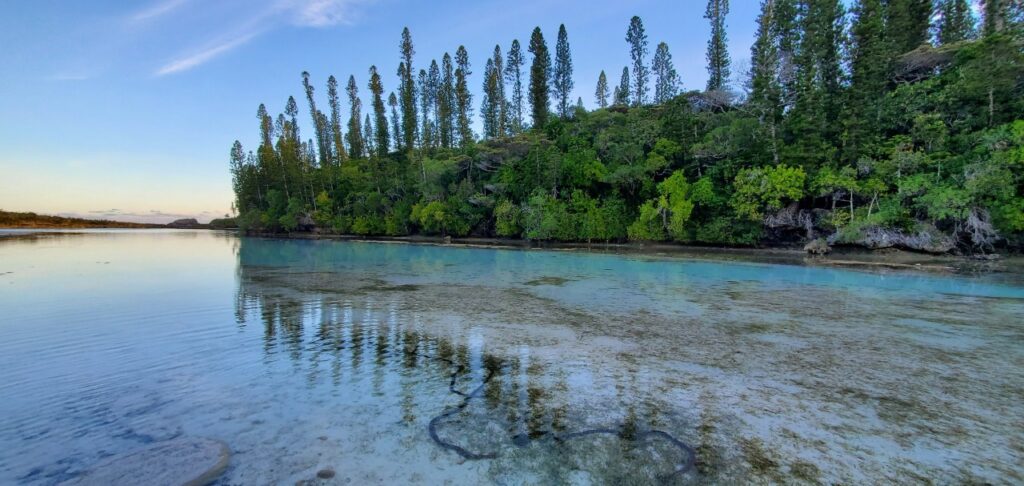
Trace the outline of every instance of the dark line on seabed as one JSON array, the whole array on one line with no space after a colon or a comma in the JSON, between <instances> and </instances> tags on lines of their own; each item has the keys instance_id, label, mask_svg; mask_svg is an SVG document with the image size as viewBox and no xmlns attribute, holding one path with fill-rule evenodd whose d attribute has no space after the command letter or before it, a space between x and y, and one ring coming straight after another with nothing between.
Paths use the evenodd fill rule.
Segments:
<instances>
[{"instance_id":1,"label":"dark line on seabed","mask_svg":"<svg viewBox=\"0 0 1024 486\"><path fill-rule=\"evenodd\" d=\"M466 367L450 359L426 354L419 351L419 342L410 354L443 362L455 367L449 378L449 392L462 397L462 401L457 405L447 408L440 414L431 419L428 426L428 431L431 438L439 447L456 453L467 460L496 459L497 453L474 453L458 445L441 439L437 432L438 424L445 419L459 413L467 407L472 399L476 398L486 385L496 374L491 368L480 384L468 394L455 388L457 377L465 371ZM655 437L662 438L683 452L687 458L684 463L662 479L669 479L674 476L682 475L694 468L696 461L696 451L690 446L665 431L653 429L635 434L637 438L630 440L636 442ZM613 435L624 439L621 429L605 428L593 428L562 434L549 433L557 443L588 436L602 434ZM522 447L536 440L524 435L527 440L518 442L513 437L513 442ZM550 435L545 432L542 436Z\"/></svg>"}]
</instances>

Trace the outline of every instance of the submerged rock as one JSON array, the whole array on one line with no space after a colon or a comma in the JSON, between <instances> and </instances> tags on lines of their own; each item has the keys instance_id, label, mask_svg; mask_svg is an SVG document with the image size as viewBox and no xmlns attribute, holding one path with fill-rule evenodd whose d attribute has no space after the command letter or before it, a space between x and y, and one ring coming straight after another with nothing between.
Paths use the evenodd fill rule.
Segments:
<instances>
[{"instance_id":1,"label":"submerged rock","mask_svg":"<svg viewBox=\"0 0 1024 486\"><path fill-rule=\"evenodd\" d=\"M182 486L200 486L208 484L221 475L226 468L230 459L230 450L226 444L218 440L203 438L182 438L156 443L141 449L113 456L105 459L75 478L62 484L80 486L91 485L102 486L120 484Z\"/></svg>"}]
</instances>

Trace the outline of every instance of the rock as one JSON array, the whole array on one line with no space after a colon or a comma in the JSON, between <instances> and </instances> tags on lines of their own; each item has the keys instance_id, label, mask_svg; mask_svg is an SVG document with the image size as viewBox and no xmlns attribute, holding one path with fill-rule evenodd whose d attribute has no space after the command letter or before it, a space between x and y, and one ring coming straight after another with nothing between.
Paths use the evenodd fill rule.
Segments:
<instances>
[{"instance_id":1,"label":"rock","mask_svg":"<svg viewBox=\"0 0 1024 486\"><path fill-rule=\"evenodd\" d=\"M443 241L443 243L447 245L452 243L452 240L451 236L444 236Z\"/></svg>"},{"instance_id":2,"label":"rock","mask_svg":"<svg viewBox=\"0 0 1024 486\"><path fill-rule=\"evenodd\" d=\"M948 253L956 248L956 242L953 237L943 233L933 226L922 224L909 233L901 230L874 226L865 227L851 232L838 232L830 236L826 242L831 245L837 244L845 244L862 246L871 249L880 249L897 247L926 253L941 254Z\"/></svg>"},{"instance_id":3,"label":"rock","mask_svg":"<svg viewBox=\"0 0 1024 486\"><path fill-rule=\"evenodd\" d=\"M168 227L175 228L192 228L200 226L199 222L194 218L185 218L183 219L179 219L167 224Z\"/></svg>"},{"instance_id":4,"label":"rock","mask_svg":"<svg viewBox=\"0 0 1024 486\"><path fill-rule=\"evenodd\" d=\"M219 440L203 438L182 438L152 444L144 448L110 457L101 461L80 475L62 484L81 486L91 485L100 486L119 484L136 484L178 486L200 486L208 484L221 475L228 465L231 453L227 445Z\"/></svg>"},{"instance_id":5,"label":"rock","mask_svg":"<svg viewBox=\"0 0 1024 486\"><path fill-rule=\"evenodd\" d=\"M317 472L317 477L321 479L332 479L335 475L335 470L328 468L321 470Z\"/></svg>"},{"instance_id":6,"label":"rock","mask_svg":"<svg viewBox=\"0 0 1024 486\"><path fill-rule=\"evenodd\" d=\"M811 241L805 245L804 250L808 253L814 255L824 255L830 253L832 249L824 238L818 238Z\"/></svg>"}]
</instances>

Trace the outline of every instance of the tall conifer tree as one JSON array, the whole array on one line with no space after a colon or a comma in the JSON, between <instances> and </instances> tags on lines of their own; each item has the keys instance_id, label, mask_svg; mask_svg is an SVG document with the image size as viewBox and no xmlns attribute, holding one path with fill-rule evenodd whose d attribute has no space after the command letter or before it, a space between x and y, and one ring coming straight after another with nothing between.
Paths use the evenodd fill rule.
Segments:
<instances>
[{"instance_id":1,"label":"tall conifer tree","mask_svg":"<svg viewBox=\"0 0 1024 486\"><path fill-rule=\"evenodd\" d=\"M887 18L886 23L887 36L892 47L897 55L913 50L929 40L930 21L933 11L932 0L888 0L886 7Z\"/></svg>"},{"instance_id":2,"label":"tall conifer tree","mask_svg":"<svg viewBox=\"0 0 1024 486\"><path fill-rule=\"evenodd\" d=\"M709 0L704 17L709 20L711 25L711 36L708 42L706 58L708 63L707 67L709 76L706 91L717 91L724 90L728 84L730 73L730 60L728 49L725 19L729 10L729 0Z\"/></svg>"},{"instance_id":3,"label":"tall conifer tree","mask_svg":"<svg viewBox=\"0 0 1024 486\"><path fill-rule=\"evenodd\" d=\"M372 104L374 112L374 147L378 156L383 157L389 153L390 149L390 137L385 103L383 99L384 88L376 66L371 66L369 72L370 76L369 89L372 95Z\"/></svg>"},{"instance_id":4,"label":"tall conifer tree","mask_svg":"<svg viewBox=\"0 0 1024 486\"><path fill-rule=\"evenodd\" d=\"M595 102L599 108L608 108L609 89L605 72L602 70L599 75L595 92Z\"/></svg>"},{"instance_id":5,"label":"tall conifer tree","mask_svg":"<svg viewBox=\"0 0 1024 486\"><path fill-rule=\"evenodd\" d=\"M410 33L408 27L404 27L402 34L402 39L400 45L400 51L404 68L400 68L400 74L401 83L399 88L402 119L402 137L406 150L412 150L415 145L418 124L416 96L416 85L414 78L413 56L415 52Z\"/></svg>"},{"instance_id":6,"label":"tall conifer tree","mask_svg":"<svg viewBox=\"0 0 1024 486\"><path fill-rule=\"evenodd\" d=\"M535 129L541 129L546 125L549 114L549 80L551 61L548 49L542 33L539 27L535 27L532 33L529 47L529 51L533 56L530 73L529 95L532 114L532 124Z\"/></svg>"},{"instance_id":7,"label":"tall conifer tree","mask_svg":"<svg viewBox=\"0 0 1024 486\"><path fill-rule=\"evenodd\" d=\"M630 75L628 67L624 67L622 73L619 84L614 91L614 98L613 105L620 106L626 106L630 103L630 98L632 94L630 86Z\"/></svg>"},{"instance_id":8,"label":"tall conifer tree","mask_svg":"<svg viewBox=\"0 0 1024 486\"><path fill-rule=\"evenodd\" d=\"M939 9L940 18L937 35L938 42L943 45L949 44L976 37L975 22L969 0L940 0Z\"/></svg>"},{"instance_id":9,"label":"tall conifer tree","mask_svg":"<svg viewBox=\"0 0 1024 486\"><path fill-rule=\"evenodd\" d=\"M630 46L630 53L633 64L633 105L639 106L645 103L647 94L649 90L648 82L649 76L648 68L646 65L646 56L648 53L648 41L642 21L639 16L633 16L627 31L626 40ZM628 83L623 83L620 87L628 85Z\"/></svg>"},{"instance_id":10,"label":"tall conifer tree","mask_svg":"<svg viewBox=\"0 0 1024 486\"><path fill-rule=\"evenodd\" d=\"M497 111L497 131L498 135L504 136L509 133L509 106L506 94L504 79L504 61L502 51L500 45L496 45L493 52L494 72L495 80L493 81L495 85L495 93L496 99L495 103Z\"/></svg>"},{"instance_id":11,"label":"tall conifer tree","mask_svg":"<svg viewBox=\"0 0 1024 486\"><path fill-rule=\"evenodd\" d=\"M418 75L418 80L419 106L421 119L419 128L420 132L419 134L420 146L423 148L429 148L433 146L432 118L431 111L434 104L432 98L432 88L430 84L430 77L427 70L421 69Z\"/></svg>"},{"instance_id":12,"label":"tall conifer tree","mask_svg":"<svg viewBox=\"0 0 1024 486\"><path fill-rule=\"evenodd\" d=\"M569 118L571 107L570 96L574 85L572 77L573 69L571 57L571 52L566 29L563 23L559 28L556 46L556 52L554 64L554 69L552 81L552 90L556 101L559 114L562 118Z\"/></svg>"},{"instance_id":13,"label":"tall conifer tree","mask_svg":"<svg viewBox=\"0 0 1024 486\"><path fill-rule=\"evenodd\" d=\"M399 113L399 103L398 98L393 91L391 92L388 99L388 105L390 109L390 118L392 139L392 143L396 150L400 151L405 148L405 142L402 127L402 119Z\"/></svg>"},{"instance_id":14,"label":"tall conifer tree","mask_svg":"<svg viewBox=\"0 0 1024 486\"><path fill-rule=\"evenodd\" d=\"M455 105L455 87L454 68L451 56L447 53L445 53L442 60L442 75L440 85L438 92L438 105L437 109L439 120L439 134L442 148L453 148L455 136L454 127Z\"/></svg>"},{"instance_id":15,"label":"tall conifer tree","mask_svg":"<svg viewBox=\"0 0 1024 486\"><path fill-rule=\"evenodd\" d=\"M655 104L662 104L668 101L676 95L678 88L678 75L675 69L668 46L665 42L660 42L656 49L652 64L652 68L655 78Z\"/></svg>"},{"instance_id":16,"label":"tall conifer tree","mask_svg":"<svg viewBox=\"0 0 1024 486\"><path fill-rule=\"evenodd\" d=\"M885 37L884 8L881 0L858 0L854 10L854 18L852 28L850 103L850 116L848 117L847 146L849 160L855 160L862 155L874 140L881 116L881 101L885 95L891 63L890 49Z\"/></svg>"},{"instance_id":17,"label":"tall conifer tree","mask_svg":"<svg viewBox=\"0 0 1024 486\"><path fill-rule=\"evenodd\" d=\"M362 157L368 153L365 148L364 135L360 126L361 120L361 101L358 95L358 88L354 76L350 76L347 85L346 90L349 101L350 111L350 117L348 127L347 139L349 148L349 153L351 158L357 158Z\"/></svg>"},{"instance_id":18,"label":"tall conifer tree","mask_svg":"<svg viewBox=\"0 0 1024 486\"><path fill-rule=\"evenodd\" d=\"M340 104L338 96L338 82L332 74L328 79L327 85L328 91L328 99L330 114L329 126L330 125L331 140L333 144L333 152L339 164L345 161L346 155L343 139L340 117Z\"/></svg>"},{"instance_id":19,"label":"tall conifer tree","mask_svg":"<svg viewBox=\"0 0 1024 486\"><path fill-rule=\"evenodd\" d=\"M468 83L468 78L471 73L468 53L464 46L459 46L456 53L456 70L455 74L456 78L455 95L458 133L460 146L465 147L471 144L474 140L474 135L471 127L472 107L472 96L469 90Z\"/></svg>"},{"instance_id":20,"label":"tall conifer tree","mask_svg":"<svg viewBox=\"0 0 1024 486\"><path fill-rule=\"evenodd\" d=\"M524 99L522 85L522 68L525 64L525 60L518 40L513 40L507 56L507 64L505 70L505 79L509 83L511 92L509 101L510 109L510 131L515 134L522 132L523 126L523 111Z\"/></svg>"}]
</instances>

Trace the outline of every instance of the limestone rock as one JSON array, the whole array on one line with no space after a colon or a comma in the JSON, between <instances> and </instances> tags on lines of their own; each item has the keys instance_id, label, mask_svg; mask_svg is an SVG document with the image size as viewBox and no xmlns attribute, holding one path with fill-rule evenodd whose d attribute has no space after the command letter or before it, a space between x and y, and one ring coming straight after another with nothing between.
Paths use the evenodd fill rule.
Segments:
<instances>
[{"instance_id":1,"label":"limestone rock","mask_svg":"<svg viewBox=\"0 0 1024 486\"><path fill-rule=\"evenodd\" d=\"M818 238L811 241L805 245L804 249L807 253L815 255L824 255L830 253L832 249L828 244L824 238Z\"/></svg>"}]
</instances>

